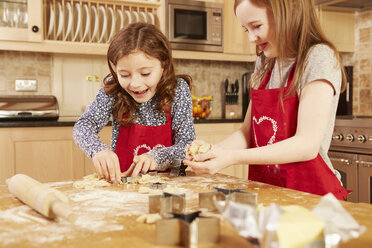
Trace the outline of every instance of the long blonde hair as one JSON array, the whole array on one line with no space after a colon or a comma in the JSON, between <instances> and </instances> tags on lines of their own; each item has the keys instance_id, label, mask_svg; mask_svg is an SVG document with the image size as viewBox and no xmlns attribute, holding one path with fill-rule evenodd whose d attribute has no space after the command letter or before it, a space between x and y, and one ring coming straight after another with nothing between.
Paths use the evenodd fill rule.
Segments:
<instances>
[{"instance_id":1,"label":"long blonde hair","mask_svg":"<svg viewBox=\"0 0 372 248\"><path fill-rule=\"evenodd\" d=\"M257 56L261 56L262 67L256 74L252 76L251 87L257 88L265 76L274 66L277 59L279 62L291 57L296 57L296 70L294 76L294 80L290 87L288 92L284 97L292 96L299 89L301 80L306 64L310 49L315 45L320 44L324 44L329 46L333 50L342 70L342 84L341 91L345 90L346 82L346 78L344 69L342 65L342 60L335 46L327 39L322 30L316 12L313 0L235 0L234 11L242 1L249 1L257 6L263 6L272 11L275 25L275 33L281 35L276 35L276 42L279 55L275 58L269 58L265 57L263 52L256 47ZM281 82L282 88L286 82Z\"/></svg>"},{"instance_id":2,"label":"long blonde hair","mask_svg":"<svg viewBox=\"0 0 372 248\"><path fill-rule=\"evenodd\" d=\"M175 75L170 43L163 33L154 25L142 23L133 23L118 31L114 37L108 49L107 55L108 65L110 72L104 79L104 83L105 94L114 95L115 101L114 105L112 109L113 118L124 126L128 126L135 122L136 119L135 112L139 106L136 102L120 85L115 70L117 62L123 57L128 55L134 51L141 51L147 55L159 60L164 69L164 73L157 86L157 97L156 110L164 113L170 110L176 92L177 84L177 78L183 78L189 84L190 89L193 81L189 75Z\"/></svg>"}]
</instances>

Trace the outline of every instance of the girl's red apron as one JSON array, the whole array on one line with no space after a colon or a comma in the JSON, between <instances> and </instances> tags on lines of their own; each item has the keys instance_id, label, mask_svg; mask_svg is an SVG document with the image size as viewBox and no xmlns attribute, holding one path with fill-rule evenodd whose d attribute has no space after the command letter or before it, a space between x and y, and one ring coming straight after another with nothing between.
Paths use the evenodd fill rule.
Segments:
<instances>
[{"instance_id":1,"label":"girl's red apron","mask_svg":"<svg viewBox=\"0 0 372 248\"><path fill-rule=\"evenodd\" d=\"M115 152L119 159L121 172L125 172L129 168L133 161L134 156L140 155L149 151L155 149L172 146L171 114L169 113L167 116L167 120L165 124L160 126L146 126L137 124L133 124L127 127L121 125L120 128L116 147Z\"/></svg>"},{"instance_id":2,"label":"girl's red apron","mask_svg":"<svg viewBox=\"0 0 372 248\"><path fill-rule=\"evenodd\" d=\"M272 144L288 138L294 136L296 131L299 101L297 93L288 98L283 99L281 105L281 96L285 95L293 80L295 65L292 65L286 87L274 89L265 89L271 76L272 70L267 74L257 90L251 90L251 101L252 106L251 115L251 147L260 147ZM252 180L288 188L320 195L324 195L331 192L339 199L346 199L347 191L342 187L340 182L318 153L317 158L307 161L276 165L249 165L249 179Z\"/></svg>"}]
</instances>

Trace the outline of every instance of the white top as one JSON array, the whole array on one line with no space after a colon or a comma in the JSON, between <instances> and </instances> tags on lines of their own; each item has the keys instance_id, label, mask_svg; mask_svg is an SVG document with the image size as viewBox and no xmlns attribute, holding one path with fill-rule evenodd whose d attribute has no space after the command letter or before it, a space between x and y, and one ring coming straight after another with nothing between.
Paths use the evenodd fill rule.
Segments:
<instances>
[{"instance_id":1,"label":"white top","mask_svg":"<svg viewBox=\"0 0 372 248\"><path fill-rule=\"evenodd\" d=\"M331 113L327 129L320 147L319 153L330 169L331 169L340 181L341 177L338 171L334 169L327 153L329 149L333 133L336 114L342 81L342 76L339 62L336 58L333 50L325 44L319 44L314 46L309 53L308 60L305 67L304 73L301 80L301 85L297 93L299 95L305 84L317 80L321 80L321 79L329 81L333 87L334 91ZM279 68L278 63L275 63L270 80L267 86L267 89L279 88L282 81L287 82L289 75L290 69L294 62L294 58L293 60L286 61L281 64L282 76L283 80L280 80ZM262 63L260 57L259 57L256 63L255 72L261 67Z\"/></svg>"}]
</instances>

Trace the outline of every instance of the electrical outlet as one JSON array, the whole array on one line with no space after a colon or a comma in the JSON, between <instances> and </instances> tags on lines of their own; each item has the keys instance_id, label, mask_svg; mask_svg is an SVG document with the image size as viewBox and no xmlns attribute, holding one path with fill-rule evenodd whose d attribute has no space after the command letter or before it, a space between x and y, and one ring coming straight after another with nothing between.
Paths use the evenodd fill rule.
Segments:
<instances>
[{"instance_id":1,"label":"electrical outlet","mask_svg":"<svg viewBox=\"0 0 372 248\"><path fill-rule=\"evenodd\" d=\"M15 87L16 91L37 91L37 81L35 80L15 80Z\"/></svg>"}]
</instances>

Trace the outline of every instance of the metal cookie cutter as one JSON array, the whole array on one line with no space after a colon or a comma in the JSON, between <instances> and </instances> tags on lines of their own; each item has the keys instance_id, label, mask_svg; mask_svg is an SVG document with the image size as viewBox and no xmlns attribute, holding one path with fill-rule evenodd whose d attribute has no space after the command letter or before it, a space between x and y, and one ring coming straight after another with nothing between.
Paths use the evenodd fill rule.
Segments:
<instances>
[{"instance_id":1,"label":"metal cookie cutter","mask_svg":"<svg viewBox=\"0 0 372 248\"><path fill-rule=\"evenodd\" d=\"M122 176L121 179L122 183L135 183L135 178L130 176Z\"/></svg>"},{"instance_id":2,"label":"metal cookie cutter","mask_svg":"<svg viewBox=\"0 0 372 248\"><path fill-rule=\"evenodd\" d=\"M198 216L202 211L198 211L187 214L181 214L173 213L173 218L168 218L162 219L156 222L156 231L157 245L180 245L190 247L191 245L204 244L211 244L219 242L220 226L220 222L219 218L213 217Z\"/></svg>"},{"instance_id":3,"label":"metal cookie cutter","mask_svg":"<svg viewBox=\"0 0 372 248\"><path fill-rule=\"evenodd\" d=\"M173 167L171 168L170 175L173 176L186 176L186 170L187 166L185 165L184 164L182 160L178 159L177 159L173 161Z\"/></svg>"},{"instance_id":4,"label":"metal cookie cutter","mask_svg":"<svg viewBox=\"0 0 372 248\"><path fill-rule=\"evenodd\" d=\"M199 209L205 209L209 211L217 211L217 207L216 209L214 202L214 198L219 201L224 201L229 200L245 204L249 204L257 206L257 193L249 192L243 190L245 189L226 189L222 188L214 187L215 191L205 192L200 192L199 195Z\"/></svg>"},{"instance_id":5,"label":"metal cookie cutter","mask_svg":"<svg viewBox=\"0 0 372 248\"><path fill-rule=\"evenodd\" d=\"M164 191L162 195L150 195L149 198L149 213L160 213L160 215L164 217L169 216L170 213L184 213L185 209L185 201L186 203L185 197L185 193L181 194L173 194L165 192Z\"/></svg>"},{"instance_id":6,"label":"metal cookie cutter","mask_svg":"<svg viewBox=\"0 0 372 248\"><path fill-rule=\"evenodd\" d=\"M165 188L166 188L167 184L166 183L156 182L154 183L149 183L149 188L153 189L162 190Z\"/></svg>"}]
</instances>

